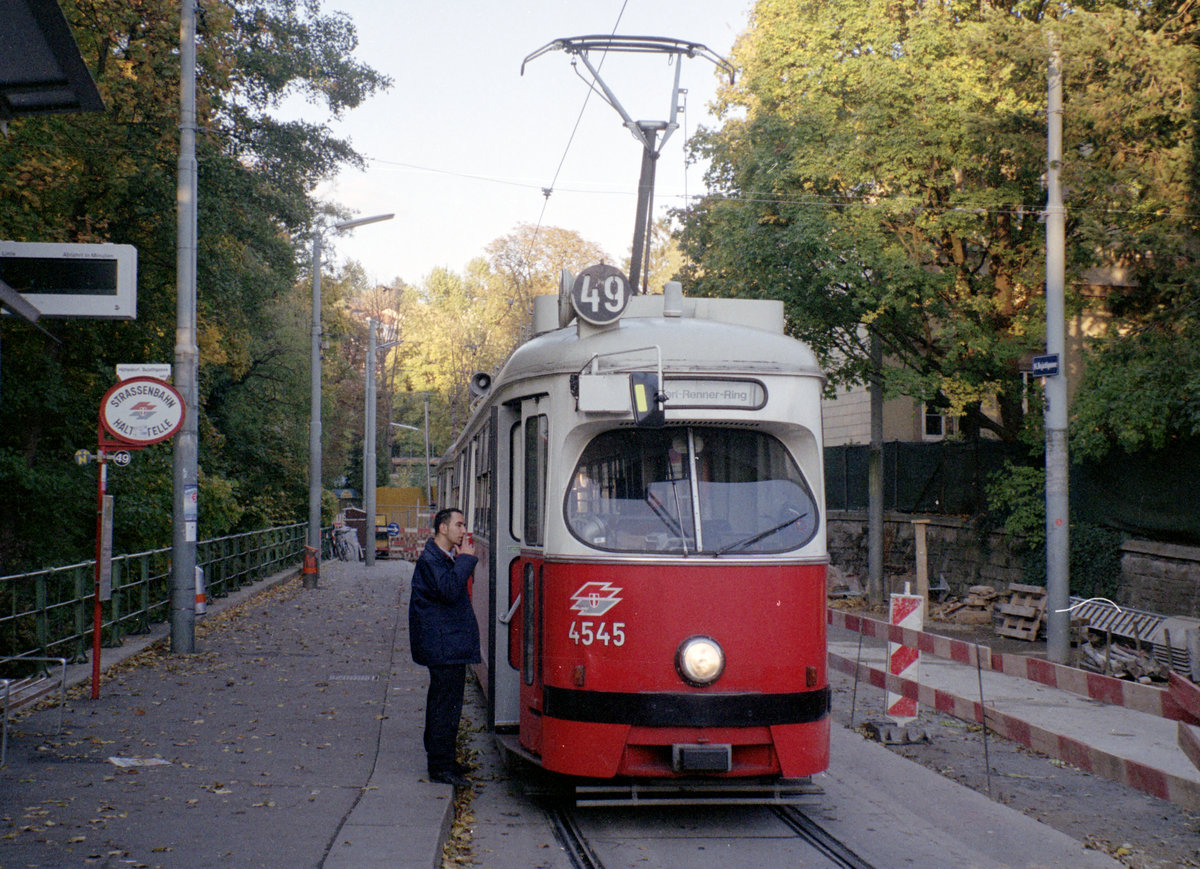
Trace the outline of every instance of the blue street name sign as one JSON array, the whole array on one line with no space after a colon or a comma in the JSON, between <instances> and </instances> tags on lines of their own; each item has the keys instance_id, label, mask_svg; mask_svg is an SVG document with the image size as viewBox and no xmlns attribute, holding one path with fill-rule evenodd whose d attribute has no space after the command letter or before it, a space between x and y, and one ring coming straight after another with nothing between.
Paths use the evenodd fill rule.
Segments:
<instances>
[{"instance_id":1,"label":"blue street name sign","mask_svg":"<svg viewBox=\"0 0 1200 869\"><path fill-rule=\"evenodd\" d=\"M1039 377L1055 376L1059 374L1059 354L1050 354L1046 355L1033 357L1032 364L1032 375Z\"/></svg>"}]
</instances>

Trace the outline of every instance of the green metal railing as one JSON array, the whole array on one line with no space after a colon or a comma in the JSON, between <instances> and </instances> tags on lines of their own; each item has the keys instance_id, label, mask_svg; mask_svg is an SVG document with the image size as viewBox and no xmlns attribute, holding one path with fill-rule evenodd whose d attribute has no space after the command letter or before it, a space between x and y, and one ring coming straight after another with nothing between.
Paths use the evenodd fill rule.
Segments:
<instances>
[{"instance_id":1,"label":"green metal railing","mask_svg":"<svg viewBox=\"0 0 1200 869\"><path fill-rule=\"evenodd\" d=\"M0 658L39 656L62 656L73 662L83 662L91 645L94 614L95 563L89 562L0 577ZM196 564L203 570L209 598L220 598L301 562L306 541L307 523L298 523L198 542ZM112 600L102 603L102 643L118 647L125 636L148 633L151 625L169 618L171 570L171 548L113 557L112 561Z\"/></svg>"}]
</instances>

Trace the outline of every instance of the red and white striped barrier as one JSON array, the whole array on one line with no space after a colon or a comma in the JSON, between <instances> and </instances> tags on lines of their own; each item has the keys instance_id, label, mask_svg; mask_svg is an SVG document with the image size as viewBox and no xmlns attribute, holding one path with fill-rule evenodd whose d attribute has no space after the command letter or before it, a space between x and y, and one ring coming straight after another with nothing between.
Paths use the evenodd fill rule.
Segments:
<instances>
[{"instance_id":1,"label":"red and white striped barrier","mask_svg":"<svg viewBox=\"0 0 1200 869\"><path fill-rule=\"evenodd\" d=\"M419 557L429 537L434 536L431 528L404 527L399 535L390 539L390 552L406 560L415 562Z\"/></svg>"},{"instance_id":2,"label":"red and white striped barrier","mask_svg":"<svg viewBox=\"0 0 1200 869\"><path fill-rule=\"evenodd\" d=\"M986 646L899 626L894 626L882 621L834 609L827 609L827 623L835 627L908 646L939 657L974 666L978 657L983 668L1022 678L1112 705L1123 707L1168 719L1200 724L1200 718L1190 715L1179 699L1163 688L1118 679L1023 655L993 652Z\"/></svg>"},{"instance_id":3,"label":"red and white striped barrier","mask_svg":"<svg viewBox=\"0 0 1200 869\"><path fill-rule=\"evenodd\" d=\"M855 662L830 651L828 658L830 667L857 677L877 688L900 694L928 707L960 719L985 724L992 731L1015 742L1103 777L1194 811L1200 810L1200 783L1096 748L1075 738L1053 732L992 708L984 708L979 702L902 677L890 674L869 665Z\"/></svg>"},{"instance_id":4,"label":"red and white striped barrier","mask_svg":"<svg viewBox=\"0 0 1200 869\"><path fill-rule=\"evenodd\" d=\"M923 596L906 594L891 594L889 613L891 626L918 631L923 627ZM920 649L915 646L889 640L888 651L888 668L890 674L914 681L918 681ZM886 702L886 713L897 725L905 725L917 717L917 700L913 697L888 690Z\"/></svg>"}]
</instances>

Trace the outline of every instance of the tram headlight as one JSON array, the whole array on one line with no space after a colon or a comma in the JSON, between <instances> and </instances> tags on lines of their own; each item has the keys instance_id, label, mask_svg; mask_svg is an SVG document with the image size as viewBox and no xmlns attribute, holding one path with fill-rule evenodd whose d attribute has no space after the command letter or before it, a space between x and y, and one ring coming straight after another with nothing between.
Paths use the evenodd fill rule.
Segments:
<instances>
[{"instance_id":1,"label":"tram headlight","mask_svg":"<svg viewBox=\"0 0 1200 869\"><path fill-rule=\"evenodd\" d=\"M722 673L725 665L724 653L721 647L714 639L704 636L694 636L685 640L679 647L676 654L676 668L681 677L690 684L698 686L708 685L716 681Z\"/></svg>"}]
</instances>

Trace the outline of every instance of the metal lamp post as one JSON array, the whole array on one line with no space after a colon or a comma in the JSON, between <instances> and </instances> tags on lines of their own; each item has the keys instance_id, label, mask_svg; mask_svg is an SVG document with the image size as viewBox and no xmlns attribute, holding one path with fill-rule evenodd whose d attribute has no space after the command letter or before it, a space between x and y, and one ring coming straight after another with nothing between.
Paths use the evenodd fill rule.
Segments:
<instances>
[{"instance_id":1,"label":"metal lamp post","mask_svg":"<svg viewBox=\"0 0 1200 869\"><path fill-rule=\"evenodd\" d=\"M365 409L363 467L364 485L364 507L366 514L367 535L368 539L365 556L365 566L370 567L375 563L376 464L376 404L375 369L377 352L391 349L399 345L400 341L389 341L378 345L376 337L377 320L369 319L369 337L365 379Z\"/></svg>"},{"instance_id":2,"label":"metal lamp post","mask_svg":"<svg viewBox=\"0 0 1200 869\"><path fill-rule=\"evenodd\" d=\"M1047 174L1045 294L1046 316L1046 351L1059 365L1058 372L1045 378L1045 492L1046 518L1047 660L1065 665L1070 659L1069 564L1069 492L1068 393L1065 330L1065 209L1061 184L1063 112L1061 64L1057 44L1052 41L1048 72L1047 133Z\"/></svg>"},{"instance_id":3,"label":"metal lamp post","mask_svg":"<svg viewBox=\"0 0 1200 869\"><path fill-rule=\"evenodd\" d=\"M182 397L186 409L183 427L176 438L173 459L173 499L172 562L170 588L170 626L171 652L188 655L195 651L195 574L198 533L198 371L199 351L196 343L198 184L195 144L197 123L196 102L196 17L194 4L184 2L181 7L180 36L181 79L180 84L180 149L178 161L177 218L177 324L174 354L175 385Z\"/></svg>"},{"instance_id":4,"label":"metal lamp post","mask_svg":"<svg viewBox=\"0 0 1200 869\"><path fill-rule=\"evenodd\" d=\"M430 457L430 450L428 424L428 395L425 399L426 413L425 417L426 423L424 430L425 456L425 483L427 500L426 505L427 510L432 502L431 495L431 485L429 459ZM391 421L390 426L411 430L421 433L421 429L415 426L392 422Z\"/></svg>"},{"instance_id":5,"label":"metal lamp post","mask_svg":"<svg viewBox=\"0 0 1200 869\"><path fill-rule=\"evenodd\" d=\"M310 448L308 545L316 550L317 573L304 573L303 585L307 588L316 588L319 578L320 556L322 472L322 428L321 417L322 397L321 339L322 335L321 312L321 251L323 227L317 226L313 232L312 255L312 290L311 371ZM337 223L328 228L334 231L343 231L367 224L393 219L394 214L388 213Z\"/></svg>"}]
</instances>

